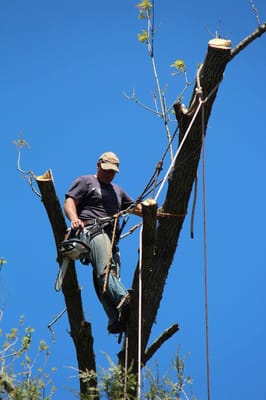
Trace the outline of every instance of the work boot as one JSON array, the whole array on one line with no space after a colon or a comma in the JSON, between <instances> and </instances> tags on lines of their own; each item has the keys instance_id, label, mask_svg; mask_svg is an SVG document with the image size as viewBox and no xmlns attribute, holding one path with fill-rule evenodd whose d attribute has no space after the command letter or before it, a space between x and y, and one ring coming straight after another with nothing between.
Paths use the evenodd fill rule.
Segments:
<instances>
[{"instance_id":1,"label":"work boot","mask_svg":"<svg viewBox=\"0 0 266 400\"><path fill-rule=\"evenodd\" d=\"M120 301L118 305L116 307L118 314L118 321L124 323L128 321L129 317L129 311L130 299L131 297L129 293L127 293Z\"/></svg>"},{"instance_id":2,"label":"work boot","mask_svg":"<svg viewBox=\"0 0 266 400\"><path fill-rule=\"evenodd\" d=\"M110 325L108 327L108 332L112 334L120 333L120 334L126 331L126 324L129 318L129 306L133 291L132 289L128 289L128 293L124 296L121 299L116 308L118 315L118 316L117 320Z\"/></svg>"},{"instance_id":3,"label":"work boot","mask_svg":"<svg viewBox=\"0 0 266 400\"><path fill-rule=\"evenodd\" d=\"M118 320L116 321L110 325L108 327L108 332L111 334L115 334L119 333L119 334L124 332L126 328L125 325L126 324Z\"/></svg>"}]
</instances>

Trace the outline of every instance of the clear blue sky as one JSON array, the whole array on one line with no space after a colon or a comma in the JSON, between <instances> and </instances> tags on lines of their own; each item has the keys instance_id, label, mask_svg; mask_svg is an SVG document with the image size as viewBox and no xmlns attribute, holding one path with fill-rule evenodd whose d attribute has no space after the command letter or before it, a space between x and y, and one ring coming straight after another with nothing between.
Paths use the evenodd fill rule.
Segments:
<instances>
[{"instance_id":1,"label":"clear blue sky","mask_svg":"<svg viewBox=\"0 0 266 400\"><path fill-rule=\"evenodd\" d=\"M22 167L39 175L52 168L58 195L63 204L65 191L76 176L95 172L97 157L104 151L114 150L121 158L121 172L115 180L135 198L142 192L166 146L165 133L160 119L129 101L122 95L135 89L136 95L144 103L152 107L152 94L155 86L149 58L144 45L137 41L136 34L145 27L137 18L136 2L132 0L103 1L75 0L20 1L0 0L0 62L1 218L2 223L0 256L8 261L0 273L1 301L5 306L1 327L6 331L17 324L21 314L25 315L26 324L35 327L34 340L44 339L49 343L52 353L49 365L56 365L58 370L54 377L57 390L54 400L69 400L75 398L68 388L78 389L76 372L67 367L77 367L66 314L54 327L57 340L53 345L47 325L64 307L62 294L54 292L54 283L57 272L56 255L52 233L43 205L16 170L17 152L13 142L22 130L24 139L30 143L30 150L23 150ZM265 58L266 36L263 36L238 55L227 67L209 123L206 142L207 206L207 235L211 396L216 400L233 399L266 398L265 364L266 360L265 333L266 329L265 300L266 257L265 253L266 199L265 180L266 162L265 111ZM170 63L179 58L186 61L189 79L193 81L198 64L204 60L208 42L219 29L222 37L231 39L233 47L256 28L256 19L248 0L224 0L220 6L211 0L199 1L156 0L156 33L155 54L161 86L168 84L167 100L170 104L183 88L183 77L171 77ZM180 330L155 356L161 366L161 375L168 369L179 345L183 355L191 353L186 362L186 371L194 380L193 389L197 399L206 399L205 338L203 267L202 192L199 188L195 228L195 238L191 241L189 230L190 208L167 283L152 339L174 322L179 322ZM92 322L98 366L107 367L104 351L115 360L120 348L115 337L107 335L106 318L93 291L90 268L77 265L86 318ZM130 287L137 259L138 232L121 242L123 266L122 273L125 284ZM266 19L265 1L256 0L262 22ZM191 91L183 99L188 104ZM131 218L128 227L137 222Z\"/></svg>"}]
</instances>

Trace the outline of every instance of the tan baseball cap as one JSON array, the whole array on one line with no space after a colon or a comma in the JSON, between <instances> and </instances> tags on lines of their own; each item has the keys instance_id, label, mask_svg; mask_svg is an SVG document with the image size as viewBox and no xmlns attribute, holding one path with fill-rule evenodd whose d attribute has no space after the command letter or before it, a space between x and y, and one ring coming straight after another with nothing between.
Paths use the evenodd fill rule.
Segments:
<instances>
[{"instance_id":1,"label":"tan baseball cap","mask_svg":"<svg viewBox=\"0 0 266 400\"><path fill-rule=\"evenodd\" d=\"M105 170L114 170L115 172L119 172L119 163L120 163L119 159L115 153L111 152L105 152L99 157L99 161L101 165L101 168Z\"/></svg>"}]
</instances>

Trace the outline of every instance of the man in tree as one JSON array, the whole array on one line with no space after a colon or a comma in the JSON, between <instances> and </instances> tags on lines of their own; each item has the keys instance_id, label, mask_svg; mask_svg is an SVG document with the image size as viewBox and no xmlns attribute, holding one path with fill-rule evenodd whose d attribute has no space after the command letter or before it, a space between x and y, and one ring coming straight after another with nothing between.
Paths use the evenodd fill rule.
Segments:
<instances>
[{"instance_id":1,"label":"man in tree","mask_svg":"<svg viewBox=\"0 0 266 400\"><path fill-rule=\"evenodd\" d=\"M83 230L89 250L89 260L93 267L93 278L96 292L108 317L108 329L109 333L122 333L125 329L125 325L129 315L129 307L130 295L120 280L120 260L118 248L116 244L118 239L119 231L119 227L115 218L117 214L121 211L129 209L133 209L134 214L141 215L141 204L136 205L133 199L121 188L112 182L115 176L119 171L119 160L116 154L112 152L105 152L99 158L97 165L97 173L94 175L83 175L75 179L67 193L64 208L66 215L70 221L72 230Z\"/></svg>"}]
</instances>

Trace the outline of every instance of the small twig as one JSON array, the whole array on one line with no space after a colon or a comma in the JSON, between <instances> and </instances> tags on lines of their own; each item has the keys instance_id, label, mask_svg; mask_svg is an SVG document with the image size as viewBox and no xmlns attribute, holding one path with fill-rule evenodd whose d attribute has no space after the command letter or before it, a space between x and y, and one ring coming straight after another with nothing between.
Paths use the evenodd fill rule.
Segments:
<instances>
[{"instance_id":1,"label":"small twig","mask_svg":"<svg viewBox=\"0 0 266 400\"><path fill-rule=\"evenodd\" d=\"M15 345L18 341L18 338L16 338L13 342L8 345L3 351L0 351L0 359L5 359L13 356L17 354L18 352L18 351L8 354L5 355L8 351L10 349L15 346ZM2 355L3 353L4 355Z\"/></svg>"},{"instance_id":2,"label":"small twig","mask_svg":"<svg viewBox=\"0 0 266 400\"><path fill-rule=\"evenodd\" d=\"M35 175L32 175L28 177L28 182L31 187L32 191L39 197L41 198L42 197L41 195L34 186L33 181L34 178L35 180Z\"/></svg>"},{"instance_id":3,"label":"small twig","mask_svg":"<svg viewBox=\"0 0 266 400\"><path fill-rule=\"evenodd\" d=\"M188 81L186 77L186 84L182 91L181 92L178 96L178 97L170 107L167 111L168 113L168 111L173 109L174 104L178 102L180 103L185 93L191 84L192 83Z\"/></svg>"},{"instance_id":4,"label":"small twig","mask_svg":"<svg viewBox=\"0 0 266 400\"><path fill-rule=\"evenodd\" d=\"M26 175L31 175L34 173L31 170L25 171L21 168L20 164L21 160L21 150L19 150L18 155L17 166L17 170L23 174Z\"/></svg>"},{"instance_id":5,"label":"small twig","mask_svg":"<svg viewBox=\"0 0 266 400\"><path fill-rule=\"evenodd\" d=\"M138 228L142 225L142 221L141 223L135 225L128 230L125 234L121 235L120 239L123 239L131 234Z\"/></svg>"},{"instance_id":6,"label":"small twig","mask_svg":"<svg viewBox=\"0 0 266 400\"><path fill-rule=\"evenodd\" d=\"M250 0L250 2L252 9L255 14L255 15L257 22L258 26L262 25L261 24L261 22L259 16L258 10L253 0Z\"/></svg>"},{"instance_id":7,"label":"small twig","mask_svg":"<svg viewBox=\"0 0 266 400\"><path fill-rule=\"evenodd\" d=\"M55 331L54 330L52 326L58 321L67 310L66 306L48 325L48 328L51 332L53 342L55 343L56 339Z\"/></svg>"},{"instance_id":8,"label":"small twig","mask_svg":"<svg viewBox=\"0 0 266 400\"><path fill-rule=\"evenodd\" d=\"M186 393L184 389L181 387L180 386L180 390L183 394L186 400L189 400L189 398Z\"/></svg>"},{"instance_id":9,"label":"small twig","mask_svg":"<svg viewBox=\"0 0 266 400\"><path fill-rule=\"evenodd\" d=\"M159 110L155 110L150 107L146 106L145 104L138 100L136 96L135 97L135 92L133 89L132 95L129 95L124 92L122 92L126 98L132 101L138 105L142 107L148 111L153 113L161 117L162 115L157 111Z\"/></svg>"}]
</instances>

